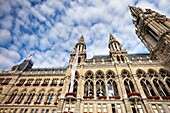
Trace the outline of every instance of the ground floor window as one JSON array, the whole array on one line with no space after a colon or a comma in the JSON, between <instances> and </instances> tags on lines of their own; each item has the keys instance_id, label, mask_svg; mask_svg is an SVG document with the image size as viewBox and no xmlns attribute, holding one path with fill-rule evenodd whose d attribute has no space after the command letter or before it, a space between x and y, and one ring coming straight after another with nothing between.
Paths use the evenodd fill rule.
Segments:
<instances>
[{"instance_id":1,"label":"ground floor window","mask_svg":"<svg viewBox=\"0 0 170 113\"><path fill-rule=\"evenodd\" d=\"M93 104L89 103L91 104L87 103L85 103L84 106L83 112L86 113L92 113L93 111Z\"/></svg>"},{"instance_id":2,"label":"ground floor window","mask_svg":"<svg viewBox=\"0 0 170 113\"><path fill-rule=\"evenodd\" d=\"M160 113L158 112L162 113L166 113L165 112L163 108L162 105L160 105L152 104L152 108L154 112L155 113Z\"/></svg>"},{"instance_id":3,"label":"ground floor window","mask_svg":"<svg viewBox=\"0 0 170 113\"><path fill-rule=\"evenodd\" d=\"M97 112L100 113L107 113L107 105L105 104L98 104L97 107Z\"/></svg>"}]
</instances>

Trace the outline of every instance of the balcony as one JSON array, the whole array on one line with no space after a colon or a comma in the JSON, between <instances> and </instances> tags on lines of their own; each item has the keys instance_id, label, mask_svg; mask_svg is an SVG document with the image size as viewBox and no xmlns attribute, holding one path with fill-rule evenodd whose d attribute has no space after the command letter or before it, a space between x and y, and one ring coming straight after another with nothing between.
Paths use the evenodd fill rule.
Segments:
<instances>
[{"instance_id":1,"label":"balcony","mask_svg":"<svg viewBox=\"0 0 170 113\"><path fill-rule=\"evenodd\" d=\"M141 96L139 92L131 92L129 93L128 94L129 100L133 101L140 100L141 99L140 95Z\"/></svg>"},{"instance_id":2,"label":"balcony","mask_svg":"<svg viewBox=\"0 0 170 113\"><path fill-rule=\"evenodd\" d=\"M66 99L76 100L76 94L73 92L70 92L66 93L65 98L66 96Z\"/></svg>"}]
</instances>

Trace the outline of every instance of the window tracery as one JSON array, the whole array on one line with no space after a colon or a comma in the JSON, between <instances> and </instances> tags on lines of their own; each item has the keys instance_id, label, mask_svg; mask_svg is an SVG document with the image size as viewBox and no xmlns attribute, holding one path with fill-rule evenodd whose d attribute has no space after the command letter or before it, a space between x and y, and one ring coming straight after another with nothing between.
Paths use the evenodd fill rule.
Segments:
<instances>
[{"instance_id":1,"label":"window tracery","mask_svg":"<svg viewBox=\"0 0 170 113\"><path fill-rule=\"evenodd\" d=\"M96 72L96 79L100 79L98 78L103 79L104 79L104 73L103 72L99 70L99 71Z\"/></svg>"},{"instance_id":2,"label":"window tracery","mask_svg":"<svg viewBox=\"0 0 170 113\"><path fill-rule=\"evenodd\" d=\"M122 77L123 78L128 77L129 79L130 75L129 71L128 71L124 69L124 71L123 69L121 73Z\"/></svg>"},{"instance_id":3,"label":"window tracery","mask_svg":"<svg viewBox=\"0 0 170 113\"><path fill-rule=\"evenodd\" d=\"M94 86L92 81L91 80L87 80L85 83L84 91L84 95L90 97L88 96L93 96L94 94Z\"/></svg>"},{"instance_id":4,"label":"window tracery","mask_svg":"<svg viewBox=\"0 0 170 113\"><path fill-rule=\"evenodd\" d=\"M115 78L115 73L113 71L109 70L106 72L106 78L108 79Z\"/></svg>"},{"instance_id":5,"label":"window tracery","mask_svg":"<svg viewBox=\"0 0 170 113\"><path fill-rule=\"evenodd\" d=\"M142 79L140 82L146 96L155 96L156 95L154 91L152 86L148 80Z\"/></svg>"},{"instance_id":6,"label":"window tracery","mask_svg":"<svg viewBox=\"0 0 170 113\"><path fill-rule=\"evenodd\" d=\"M149 69L148 72L148 74L150 78L154 77L158 77L158 75L156 71L152 69Z\"/></svg>"},{"instance_id":7,"label":"window tracery","mask_svg":"<svg viewBox=\"0 0 170 113\"><path fill-rule=\"evenodd\" d=\"M105 83L101 80L99 79L96 83L96 91L97 97L100 96L105 96L106 94L105 87Z\"/></svg>"},{"instance_id":8,"label":"window tracery","mask_svg":"<svg viewBox=\"0 0 170 113\"><path fill-rule=\"evenodd\" d=\"M111 79L112 80L109 80L107 84L108 88L108 96L118 96L119 95L118 92L117 86L116 82Z\"/></svg>"},{"instance_id":9,"label":"window tracery","mask_svg":"<svg viewBox=\"0 0 170 113\"><path fill-rule=\"evenodd\" d=\"M139 80L141 77L146 77L146 75L144 71L140 69L139 68L136 72L136 74Z\"/></svg>"},{"instance_id":10,"label":"window tracery","mask_svg":"<svg viewBox=\"0 0 170 113\"><path fill-rule=\"evenodd\" d=\"M8 104L12 103L15 98L17 95L18 91L14 91L10 96L7 102L4 103Z\"/></svg>"},{"instance_id":11,"label":"window tracery","mask_svg":"<svg viewBox=\"0 0 170 113\"><path fill-rule=\"evenodd\" d=\"M160 96L170 96L170 94L163 83L159 80L158 79L154 79L153 82L154 85L158 92L159 92Z\"/></svg>"},{"instance_id":12,"label":"window tracery","mask_svg":"<svg viewBox=\"0 0 170 113\"><path fill-rule=\"evenodd\" d=\"M135 92L135 88L131 80L127 79L124 81L124 84L127 94L131 92Z\"/></svg>"}]
</instances>

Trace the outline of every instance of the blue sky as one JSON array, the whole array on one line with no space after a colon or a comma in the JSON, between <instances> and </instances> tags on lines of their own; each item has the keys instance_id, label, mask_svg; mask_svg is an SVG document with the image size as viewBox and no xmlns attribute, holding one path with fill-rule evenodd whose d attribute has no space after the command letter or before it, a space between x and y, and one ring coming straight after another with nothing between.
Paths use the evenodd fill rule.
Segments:
<instances>
[{"instance_id":1,"label":"blue sky","mask_svg":"<svg viewBox=\"0 0 170 113\"><path fill-rule=\"evenodd\" d=\"M102 0L46 0L0 0L0 71L10 69L13 65L21 63L24 59L28 58L30 54L36 52L34 58L32 59L34 63L34 67L66 67L68 63L69 59L69 54L79 39L82 34L84 36L87 47L87 58L91 58L93 54L97 55L104 54L109 54L108 43L109 39L109 35L111 32L129 53L144 53L148 52L147 50L137 37L135 34L135 28L132 22L132 18L129 10L128 5L139 6L144 9L145 8L150 8L163 14L170 18L170 4L169 0Z\"/></svg>"}]
</instances>

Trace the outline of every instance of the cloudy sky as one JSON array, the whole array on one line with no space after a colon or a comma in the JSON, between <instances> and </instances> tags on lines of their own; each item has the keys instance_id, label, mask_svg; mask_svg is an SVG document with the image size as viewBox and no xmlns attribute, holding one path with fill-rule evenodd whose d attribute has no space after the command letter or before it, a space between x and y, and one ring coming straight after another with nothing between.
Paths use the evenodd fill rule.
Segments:
<instances>
[{"instance_id":1,"label":"cloudy sky","mask_svg":"<svg viewBox=\"0 0 170 113\"><path fill-rule=\"evenodd\" d=\"M71 0L5 0L0 0L0 71L10 69L14 65L20 63L25 59L29 57L30 54L36 52L34 58L32 59L34 63L34 67L66 67L69 60L69 54L79 39L82 34L84 36L87 47L87 58L91 58L93 54L98 55L103 54L109 54L108 45L109 35L111 32L129 53L147 53L148 51L140 41L135 34L135 28L132 22L132 18L129 10L128 5L139 6L142 8L152 8L152 9L170 17L170 4L169 0Z\"/></svg>"}]
</instances>

